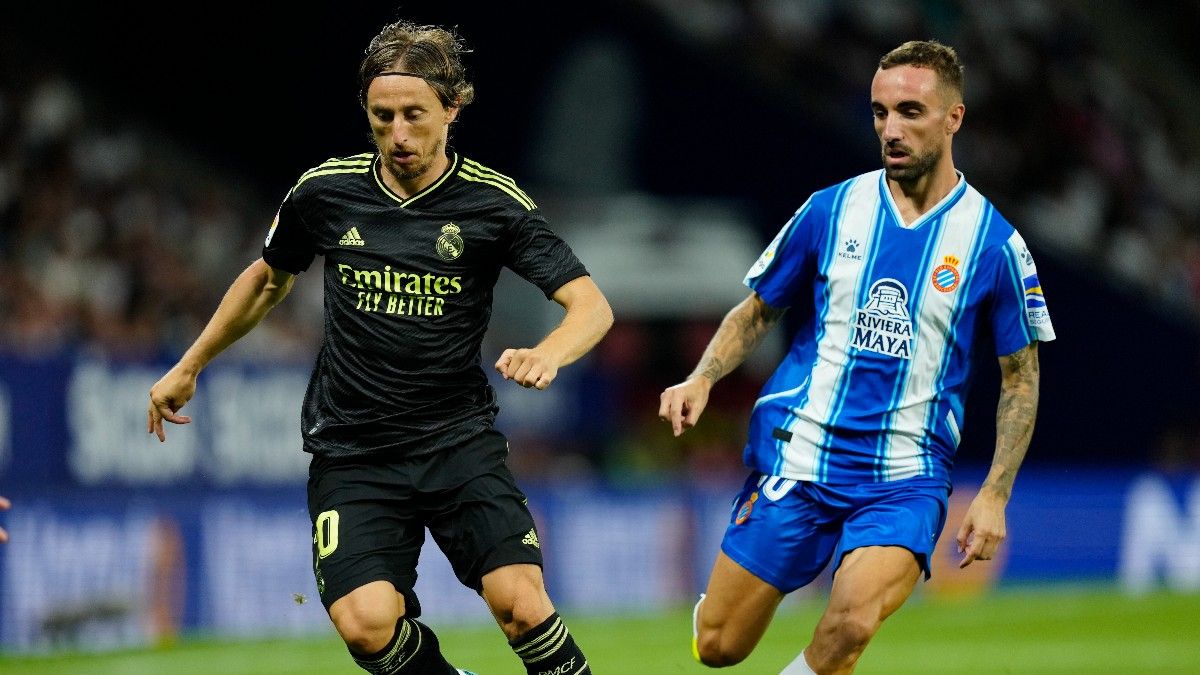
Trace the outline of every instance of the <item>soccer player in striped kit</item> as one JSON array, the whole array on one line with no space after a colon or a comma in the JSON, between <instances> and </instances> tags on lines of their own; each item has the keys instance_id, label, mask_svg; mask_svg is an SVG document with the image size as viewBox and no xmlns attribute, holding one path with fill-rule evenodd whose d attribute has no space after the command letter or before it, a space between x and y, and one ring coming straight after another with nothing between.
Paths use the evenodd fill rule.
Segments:
<instances>
[{"instance_id":1,"label":"soccer player in striped kit","mask_svg":"<svg viewBox=\"0 0 1200 675\"><path fill-rule=\"evenodd\" d=\"M1031 254L1014 228L954 167L950 145L964 118L962 65L953 49L933 41L907 42L882 57L871 84L870 105L885 167L813 193L769 245L744 279L752 293L727 314L690 377L662 393L659 416L671 424L676 437L698 422L713 384L740 364L792 304L806 309L790 348L753 407L744 459L752 472L738 496L706 590L695 607L693 656L713 668L737 664L751 654L784 595L809 583L832 561L835 571L827 608L807 646L783 673L849 673L883 621L903 604L922 576L929 577L931 554L945 521L953 457L959 442L973 349L982 330L992 333L1002 375L994 460L957 533L961 567L992 557L1005 534L1005 508L1034 428L1039 387L1038 342L1055 339Z\"/></svg>"}]
</instances>

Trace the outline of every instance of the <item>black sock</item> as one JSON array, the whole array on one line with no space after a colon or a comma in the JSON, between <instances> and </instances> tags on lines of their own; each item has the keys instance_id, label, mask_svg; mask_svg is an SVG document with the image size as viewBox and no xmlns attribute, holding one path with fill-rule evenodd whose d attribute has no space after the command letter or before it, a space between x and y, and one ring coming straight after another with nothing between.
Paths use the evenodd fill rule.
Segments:
<instances>
[{"instance_id":1,"label":"black sock","mask_svg":"<svg viewBox=\"0 0 1200 675\"><path fill-rule=\"evenodd\" d=\"M591 675L591 671L584 655L575 642L558 614L554 613L541 624L510 642L513 651L522 659L529 675Z\"/></svg>"},{"instance_id":2,"label":"black sock","mask_svg":"<svg viewBox=\"0 0 1200 675\"><path fill-rule=\"evenodd\" d=\"M393 675L399 673L405 673L439 675L457 675L458 671L446 661L440 652L438 639L429 627L415 620L402 617L397 623L393 637L383 649L371 655L360 655L350 651L355 663L373 675Z\"/></svg>"}]
</instances>

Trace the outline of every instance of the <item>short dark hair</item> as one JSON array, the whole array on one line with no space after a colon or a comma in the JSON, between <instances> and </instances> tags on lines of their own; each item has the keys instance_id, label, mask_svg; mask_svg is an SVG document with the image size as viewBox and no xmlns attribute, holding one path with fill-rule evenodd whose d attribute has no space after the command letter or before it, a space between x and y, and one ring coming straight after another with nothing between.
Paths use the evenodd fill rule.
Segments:
<instances>
[{"instance_id":1,"label":"short dark hair","mask_svg":"<svg viewBox=\"0 0 1200 675\"><path fill-rule=\"evenodd\" d=\"M397 70L422 78L434 89L444 107L464 107L474 99L474 86L467 80L461 56L469 51L460 37L452 30L434 26L421 25L402 20L387 25L370 41L359 69L359 97L361 106L366 107L367 91L373 79L386 71Z\"/></svg>"},{"instance_id":2,"label":"short dark hair","mask_svg":"<svg viewBox=\"0 0 1200 675\"><path fill-rule=\"evenodd\" d=\"M932 69L937 76L941 85L952 89L961 99L964 89L964 67L954 49L935 40L907 41L886 54L879 60L879 69L885 70L895 66L908 65Z\"/></svg>"}]
</instances>

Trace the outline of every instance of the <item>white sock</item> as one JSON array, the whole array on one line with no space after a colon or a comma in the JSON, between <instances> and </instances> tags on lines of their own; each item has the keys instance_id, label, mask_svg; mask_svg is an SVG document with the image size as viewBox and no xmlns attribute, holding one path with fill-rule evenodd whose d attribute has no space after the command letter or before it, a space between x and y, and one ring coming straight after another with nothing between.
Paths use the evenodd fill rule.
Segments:
<instances>
[{"instance_id":1,"label":"white sock","mask_svg":"<svg viewBox=\"0 0 1200 675\"><path fill-rule=\"evenodd\" d=\"M780 672L780 675L817 675L808 665L803 651L801 654Z\"/></svg>"}]
</instances>

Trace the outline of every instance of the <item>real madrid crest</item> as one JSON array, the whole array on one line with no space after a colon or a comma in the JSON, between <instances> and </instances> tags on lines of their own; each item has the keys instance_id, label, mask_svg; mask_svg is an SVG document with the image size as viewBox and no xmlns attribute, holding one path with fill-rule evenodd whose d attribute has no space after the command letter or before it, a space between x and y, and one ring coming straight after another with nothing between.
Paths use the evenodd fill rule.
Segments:
<instances>
[{"instance_id":1,"label":"real madrid crest","mask_svg":"<svg viewBox=\"0 0 1200 675\"><path fill-rule=\"evenodd\" d=\"M438 255L445 260L453 260L458 258L462 254L464 247L463 239L459 236L460 228L451 222L441 227L442 235L438 237L435 247Z\"/></svg>"}]
</instances>

